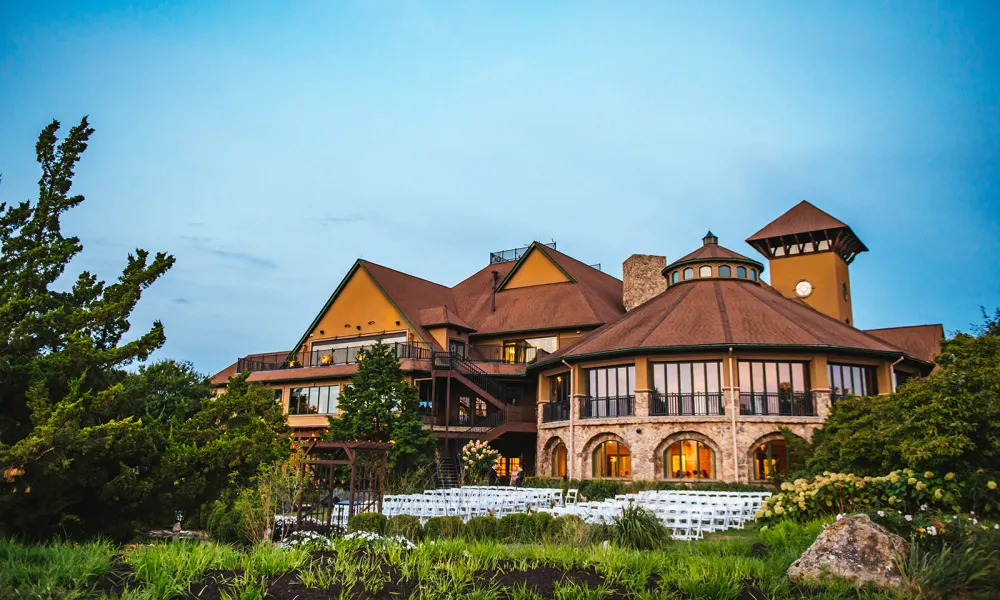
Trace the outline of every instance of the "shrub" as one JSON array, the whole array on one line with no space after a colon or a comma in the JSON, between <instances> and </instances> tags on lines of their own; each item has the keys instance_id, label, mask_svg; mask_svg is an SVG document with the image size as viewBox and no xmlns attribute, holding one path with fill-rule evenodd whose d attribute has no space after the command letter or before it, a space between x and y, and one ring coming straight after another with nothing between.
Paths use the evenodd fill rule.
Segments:
<instances>
[{"instance_id":1,"label":"shrub","mask_svg":"<svg viewBox=\"0 0 1000 600\"><path fill-rule=\"evenodd\" d=\"M543 521L530 514L519 513L505 516L498 521L497 536L499 540L509 543L536 543L541 541L543 530Z\"/></svg>"},{"instance_id":2,"label":"shrub","mask_svg":"<svg viewBox=\"0 0 1000 600\"><path fill-rule=\"evenodd\" d=\"M205 527L211 538L216 541L231 543L242 543L246 542L241 516L234 504L232 494L228 494L221 499L215 501L202 511L206 516Z\"/></svg>"},{"instance_id":3,"label":"shrub","mask_svg":"<svg viewBox=\"0 0 1000 600\"><path fill-rule=\"evenodd\" d=\"M903 573L919 593L920 597L928 598L979 597L992 597L1000 578L1000 569L994 560L996 552L976 544L975 540L968 539L955 546L944 545L940 551L926 551L917 543L912 544L910 555L905 563L900 565Z\"/></svg>"},{"instance_id":4,"label":"shrub","mask_svg":"<svg viewBox=\"0 0 1000 600\"><path fill-rule=\"evenodd\" d=\"M535 512L530 514L536 534L539 539L543 536L547 530L548 526L554 518L552 514L545 512Z\"/></svg>"},{"instance_id":5,"label":"shrub","mask_svg":"<svg viewBox=\"0 0 1000 600\"><path fill-rule=\"evenodd\" d=\"M544 536L545 540L553 543L574 546L581 546L587 543L589 534L588 527L584 520L580 517L575 515L564 515L549 520L546 526L546 530Z\"/></svg>"},{"instance_id":6,"label":"shrub","mask_svg":"<svg viewBox=\"0 0 1000 600\"><path fill-rule=\"evenodd\" d=\"M591 544L597 544L612 540L612 529L611 525L603 523L587 525L586 543Z\"/></svg>"},{"instance_id":7,"label":"shrub","mask_svg":"<svg viewBox=\"0 0 1000 600\"><path fill-rule=\"evenodd\" d=\"M457 538L462 536L464 524L461 518L456 516L449 516L445 517L432 517L424 524L424 533L425 539L431 540L445 538Z\"/></svg>"},{"instance_id":8,"label":"shrub","mask_svg":"<svg viewBox=\"0 0 1000 600\"><path fill-rule=\"evenodd\" d=\"M461 451L461 460L464 471L465 477L469 482L480 483L485 483L490 469L500 457L500 453L489 445L488 442L474 440L466 444Z\"/></svg>"},{"instance_id":9,"label":"shrub","mask_svg":"<svg viewBox=\"0 0 1000 600\"><path fill-rule=\"evenodd\" d=\"M356 515L349 520L348 525L349 532L365 531L384 535L386 531L388 520L386 516L380 513L369 512Z\"/></svg>"},{"instance_id":10,"label":"shrub","mask_svg":"<svg viewBox=\"0 0 1000 600\"><path fill-rule=\"evenodd\" d=\"M464 530L464 536L467 540L474 541L497 540L497 529L498 523L497 519L491 516L472 517L465 525Z\"/></svg>"},{"instance_id":11,"label":"shrub","mask_svg":"<svg viewBox=\"0 0 1000 600\"><path fill-rule=\"evenodd\" d=\"M397 515L388 520L386 531L386 536L400 536L417 543L423 536L423 530L419 518L413 515Z\"/></svg>"},{"instance_id":12,"label":"shrub","mask_svg":"<svg viewBox=\"0 0 1000 600\"><path fill-rule=\"evenodd\" d=\"M637 505L631 504L623 509L621 514L614 518L610 526L610 541L620 547L638 550L653 550L661 548L668 544L671 540L670 533L654 513Z\"/></svg>"}]
</instances>

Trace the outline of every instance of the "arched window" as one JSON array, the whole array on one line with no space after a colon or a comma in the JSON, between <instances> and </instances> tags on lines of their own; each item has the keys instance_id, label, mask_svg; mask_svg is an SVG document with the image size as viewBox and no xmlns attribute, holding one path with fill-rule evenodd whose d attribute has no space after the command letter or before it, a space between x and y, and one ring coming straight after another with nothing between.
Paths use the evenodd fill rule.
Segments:
<instances>
[{"instance_id":1,"label":"arched window","mask_svg":"<svg viewBox=\"0 0 1000 600\"><path fill-rule=\"evenodd\" d=\"M665 450L663 457L664 477L674 479L715 479L715 453L711 448L700 442L688 439L679 441L672 444Z\"/></svg>"},{"instance_id":2,"label":"arched window","mask_svg":"<svg viewBox=\"0 0 1000 600\"><path fill-rule=\"evenodd\" d=\"M757 272L755 269L751 269L750 272L750 276L751 280L756 281L757 279Z\"/></svg>"},{"instance_id":3,"label":"arched window","mask_svg":"<svg viewBox=\"0 0 1000 600\"><path fill-rule=\"evenodd\" d=\"M699 277L705 278L712 276L712 268L708 265L700 267L699 273Z\"/></svg>"},{"instance_id":4,"label":"arched window","mask_svg":"<svg viewBox=\"0 0 1000 600\"><path fill-rule=\"evenodd\" d=\"M747 278L747 271L745 267L739 266L736 271L737 273L737 277L740 278Z\"/></svg>"},{"instance_id":5,"label":"arched window","mask_svg":"<svg viewBox=\"0 0 1000 600\"><path fill-rule=\"evenodd\" d=\"M679 280L680 274L677 270L672 273L672 282L676 284Z\"/></svg>"},{"instance_id":6,"label":"arched window","mask_svg":"<svg viewBox=\"0 0 1000 600\"><path fill-rule=\"evenodd\" d=\"M788 473L790 458L789 451L786 442L782 439L771 441L761 444L754 449L754 477L758 480L762 480L766 479L775 473L786 474Z\"/></svg>"},{"instance_id":7,"label":"arched window","mask_svg":"<svg viewBox=\"0 0 1000 600\"><path fill-rule=\"evenodd\" d=\"M552 467L551 471L552 477L561 478L566 476L567 472L567 450L565 444L560 441L552 450Z\"/></svg>"},{"instance_id":8,"label":"arched window","mask_svg":"<svg viewBox=\"0 0 1000 600\"><path fill-rule=\"evenodd\" d=\"M694 269L690 267L683 270L683 279L686 280L692 279L694 276Z\"/></svg>"},{"instance_id":9,"label":"arched window","mask_svg":"<svg viewBox=\"0 0 1000 600\"><path fill-rule=\"evenodd\" d=\"M629 478L631 473L630 454L629 448L620 442L609 440L598 445L593 452L593 462L592 473L594 477L623 478Z\"/></svg>"},{"instance_id":10,"label":"arched window","mask_svg":"<svg viewBox=\"0 0 1000 600\"><path fill-rule=\"evenodd\" d=\"M731 267L727 265L719 266L719 277L731 277Z\"/></svg>"}]
</instances>

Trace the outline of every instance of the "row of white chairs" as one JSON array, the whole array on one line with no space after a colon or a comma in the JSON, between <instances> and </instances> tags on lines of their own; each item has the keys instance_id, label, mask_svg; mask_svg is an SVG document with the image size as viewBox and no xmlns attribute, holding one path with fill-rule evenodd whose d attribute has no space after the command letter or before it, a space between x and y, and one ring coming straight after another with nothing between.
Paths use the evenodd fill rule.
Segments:
<instances>
[{"instance_id":1,"label":"row of white chairs","mask_svg":"<svg viewBox=\"0 0 1000 600\"><path fill-rule=\"evenodd\" d=\"M403 514L416 516L424 522L432 517L445 516L457 516L465 520L478 516L492 515L498 518L511 514L534 511L575 502L577 497L577 490L571 490L564 499L561 490L552 488L527 488L472 486L438 490L427 490L422 494L392 495L383 497L383 514L389 517Z\"/></svg>"}]
</instances>

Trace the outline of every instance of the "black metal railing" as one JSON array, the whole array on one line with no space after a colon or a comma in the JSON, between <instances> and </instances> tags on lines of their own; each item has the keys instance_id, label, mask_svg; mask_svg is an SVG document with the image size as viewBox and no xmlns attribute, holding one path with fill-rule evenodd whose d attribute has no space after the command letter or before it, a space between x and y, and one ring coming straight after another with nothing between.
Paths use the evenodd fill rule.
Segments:
<instances>
[{"instance_id":1,"label":"black metal railing","mask_svg":"<svg viewBox=\"0 0 1000 600\"><path fill-rule=\"evenodd\" d=\"M507 388L490 374L480 368L468 359L453 353L434 353L433 361L435 368L448 367L460 372L469 380L501 402L506 402L508 393Z\"/></svg>"},{"instance_id":2,"label":"black metal railing","mask_svg":"<svg viewBox=\"0 0 1000 600\"><path fill-rule=\"evenodd\" d=\"M484 362L490 362L512 364L528 364L534 362L537 357L537 348L530 346L519 346L483 345L475 344L470 347L469 357Z\"/></svg>"},{"instance_id":3,"label":"black metal railing","mask_svg":"<svg viewBox=\"0 0 1000 600\"><path fill-rule=\"evenodd\" d=\"M542 422L548 422L566 421L570 419L570 402L566 401L542 403Z\"/></svg>"},{"instance_id":4,"label":"black metal railing","mask_svg":"<svg viewBox=\"0 0 1000 600\"><path fill-rule=\"evenodd\" d=\"M770 416L815 416L815 412L812 394L808 392L745 392L740 394L740 414L745 415Z\"/></svg>"},{"instance_id":5,"label":"black metal railing","mask_svg":"<svg viewBox=\"0 0 1000 600\"><path fill-rule=\"evenodd\" d=\"M582 398L580 401L580 418L598 418L628 416L634 415L635 398L633 394L628 396L602 397L596 397Z\"/></svg>"},{"instance_id":6,"label":"black metal railing","mask_svg":"<svg viewBox=\"0 0 1000 600\"><path fill-rule=\"evenodd\" d=\"M531 247L529 246L522 247L494 252L490 252L490 264L494 264L518 260ZM554 249L556 248L556 244L554 241L550 243L543 243L542 245Z\"/></svg>"},{"instance_id":7,"label":"black metal railing","mask_svg":"<svg viewBox=\"0 0 1000 600\"><path fill-rule=\"evenodd\" d=\"M237 371L268 371L299 368L355 364L361 351L372 345L372 344L289 353L285 352L250 355L237 360ZM428 360L432 355L432 350L428 345L417 342L392 342L392 346L397 359Z\"/></svg>"},{"instance_id":8,"label":"black metal railing","mask_svg":"<svg viewBox=\"0 0 1000 600\"><path fill-rule=\"evenodd\" d=\"M699 393L666 393L654 392L650 399L650 415L657 416L716 416L725 414L725 402L723 393L719 392Z\"/></svg>"},{"instance_id":9,"label":"black metal railing","mask_svg":"<svg viewBox=\"0 0 1000 600\"><path fill-rule=\"evenodd\" d=\"M456 433L461 434L465 433L474 437L509 422L534 422L534 412L522 406L507 405L484 417L477 417L473 420L458 423L456 427L452 425L451 429Z\"/></svg>"}]
</instances>

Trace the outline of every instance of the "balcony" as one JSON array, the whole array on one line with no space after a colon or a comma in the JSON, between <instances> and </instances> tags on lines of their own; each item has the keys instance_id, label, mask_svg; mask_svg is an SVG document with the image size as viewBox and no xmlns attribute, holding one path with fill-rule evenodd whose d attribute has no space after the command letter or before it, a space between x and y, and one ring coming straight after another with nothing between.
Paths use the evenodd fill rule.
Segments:
<instances>
[{"instance_id":1,"label":"balcony","mask_svg":"<svg viewBox=\"0 0 1000 600\"><path fill-rule=\"evenodd\" d=\"M566 421L570 419L570 404L568 400L565 401L552 402L541 404L542 410L542 422L551 422Z\"/></svg>"},{"instance_id":2,"label":"balcony","mask_svg":"<svg viewBox=\"0 0 1000 600\"><path fill-rule=\"evenodd\" d=\"M470 346L469 358L475 361L510 364L529 364L535 361L538 355L538 349L532 346L522 345L484 345L474 344Z\"/></svg>"},{"instance_id":3,"label":"balcony","mask_svg":"<svg viewBox=\"0 0 1000 600\"><path fill-rule=\"evenodd\" d=\"M237 371L264 371L357 364L359 353L371 345L360 345L331 349L308 351L294 353L282 352L251 355L241 358L237 362ZM432 349L426 344L414 342L405 343L395 342L391 344L398 360L430 360Z\"/></svg>"},{"instance_id":4,"label":"balcony","mask_svg":"<svg viewBox=\"0 0 1000 600\"><path fill-rule=\"evenodd\" d=\"M725 403L724 396L721 392L703 393L665 393L655 392L651 395L650 404L650 415L655 416L719 416L725 414Z\"/></svg>"},{"instance_id":5,"label":"balcony","mask_svg":"<svg viewBox=\"0 0 1000 600\"><path fill-rule=\"evenodd\" d=\"M580 419L595 418L607 418L627 416L633 416L635 413L635 395L628 395L626 396L604 397L593 397L581 399L580 410Z\"/></svg>"},{"instance_id":6,"label":"balcony","mask_svg":"<svg viewBox=\"0 0 1000 600\"><path fill-rule=\"evenodd\" d=\"M751 416L815 416L815 412L812 394L808 392L745 392L740 394L740 414Z\"/></svg>"}]
</instances>

